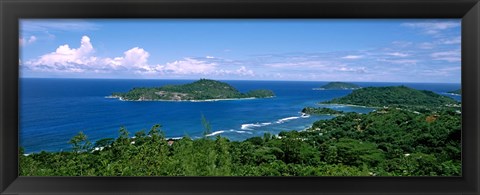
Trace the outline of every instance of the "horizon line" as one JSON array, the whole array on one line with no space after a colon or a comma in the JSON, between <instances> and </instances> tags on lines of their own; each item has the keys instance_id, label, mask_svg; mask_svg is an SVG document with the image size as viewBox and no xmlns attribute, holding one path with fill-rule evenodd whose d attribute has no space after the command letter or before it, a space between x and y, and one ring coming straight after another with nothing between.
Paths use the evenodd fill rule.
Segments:
<instances>
[{"instance_id":1,"label":"horizon line","mask_svg":"<svg viewBox=\"0 0 480 195\"><path fill-rule=\"evenodd\" d=\"M191 79L179 78L82 78L60 77L19 77L19 79L66 79L89 80L184 80L188 81L195 80L205 79L225 81L281 81L286 82L284 81L293 82L342 82L365 83L413 83L436 84L462 84L462 82L456 83L458 82L427 82L405 81L355 81L333 80L328 80L330 81L324 80L253 80L231 79L220 79L200 78L196 79L190 78Z\"/></svg>"}]
</instances>

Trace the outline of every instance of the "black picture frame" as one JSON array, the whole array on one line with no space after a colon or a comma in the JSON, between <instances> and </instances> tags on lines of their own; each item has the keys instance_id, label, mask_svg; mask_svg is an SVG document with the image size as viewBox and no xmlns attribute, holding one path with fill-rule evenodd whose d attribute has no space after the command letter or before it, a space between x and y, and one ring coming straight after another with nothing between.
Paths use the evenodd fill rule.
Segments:
<instances>
[{"instance_id":1,"label":"black picture frame","mask_svg":"<svg viewBox=\"0 0 480 195\"><path fill-rule=\"evenodd\" d=\"M480 136L479 138L480 112L480 4L478 0L297 0L244 0L240 1L228 0L91 0L0 0L0 129L0 193L5 194L180 194L357 194L449 194L454 195L480 194L479 163ZM462 18L462 169L462 177L18 177L18 130L19 22L20 18Z\"/></svg>"}]
</instances>

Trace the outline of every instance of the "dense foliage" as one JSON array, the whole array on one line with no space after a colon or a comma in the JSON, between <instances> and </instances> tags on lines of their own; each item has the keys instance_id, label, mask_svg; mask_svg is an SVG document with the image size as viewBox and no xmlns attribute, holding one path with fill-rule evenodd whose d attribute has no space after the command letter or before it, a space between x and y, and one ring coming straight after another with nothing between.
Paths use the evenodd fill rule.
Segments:
<instances>
[{"instance_id":1,"label":"dense foliage","mask_svg":"<svg viewBox=\"0 0 480 195\"><path fill-rule=\"evenodd\" d=\"M395 86L393 87L368 87L355 90L349 95L324 102L322 103L345 104L349 104L366 106L377 107L389 106L396 107L410 107L427 109L431 111L434 108L449 106L459 106L459 103L451 98L437 94L431 91L423 90L417 90L403 86Z\"/></svg>"},{"instance_id":2,"label":"dense foliage","mask_svg":"<svg viewBox=\"0 0 480 195\"><path fill-rule=\"evenodd\" d=\"M343 111L334 110L329 108L322 107L318 108L308 107L304 107L301 112L307 114L313 114L330 115L338 115L343 113Z\"/></svg>"},{"instance_id":3,"label":"dense foliage","mask_svg":"<svg viewBox=\"0 0 480 195\"><path fill-rule=\"evenodd\" d=\"M113 93L111 97L116 97L125 100L147 101L150 100L199 100L220 99L243 98L262 98L275 96L271 90L253 90L246 93L242 93L230 85L226 83L218 81L206 79L201 79L192 83L181 85L166 85L161 87L145 88L147 87L135 88L125 93Z\"/></svg>"},{"instance_id":4,"label":"dense foliage","mask_svg":"<svg viewBox=\"0 0 480 195\"><path fill-rule=\"evenodd\" d=\"M321 89L357 89L362 88L359 86L351 83L339 82L331 82L327 84L322 86Z\"/></svg>"},{"instance_id":5,"label":"dense foliage","mask_svg":"<svg viewBox=\"0 0 480 195\"><path fill-rule=\"evenodd\" d=\"M311 128L305 131L281 132L277 137L267 134L263 137L253 137L241 142L231 141L222 137L195 139L185 138L168 142L163 135L157 124L147 134L143 131L135 133L135 138L131 138L129 132L125 128L120 128L120 136L115 139L105 139L97 141L93 148L85 135L81 133L70 140L74 151L53 153L43 152L24 156L20 150L20 174L26 176L74 176L78 175L89 176L151 176L155 175L176 176L210 176L214 175L231 176L350 176L405 176L440 175L449 176L461 174L461 147L460 114L452 111L444 111L434 114L417 114L410 111L389 108L366 114L348 113L330 120L322 120L315 122Z\"/></svg>"}]
</instances>

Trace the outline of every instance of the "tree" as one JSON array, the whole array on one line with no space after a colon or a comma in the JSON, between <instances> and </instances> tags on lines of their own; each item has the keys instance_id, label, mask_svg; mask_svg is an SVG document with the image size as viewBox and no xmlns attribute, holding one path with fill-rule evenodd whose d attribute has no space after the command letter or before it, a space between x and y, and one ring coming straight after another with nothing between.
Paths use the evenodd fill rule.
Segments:
<instances>
[{"instance_id":1,"label":"tree","mask_svg":"<svg viewBox=\"0 0 480 195\"><path fill-rule=\"evenodd\" d=\"M83 152L91 149L91 144L89 140L88 142L87 136L81 131L71 139L68 143L70 143L72 146L74 153Z\"/></svg>"},{"instance_id":2,"label":"tree","mask_svg":"<svg viewBox=\"0 0 480 195\"><path fill-rule=\"evenodd\" d=\"M207 136L207 135L211 134L211 126L209 122L207 120L203 114L201 114L201 122L204 128L204 132L203 133L205 139Z\"/></svg>"}]
</instances>

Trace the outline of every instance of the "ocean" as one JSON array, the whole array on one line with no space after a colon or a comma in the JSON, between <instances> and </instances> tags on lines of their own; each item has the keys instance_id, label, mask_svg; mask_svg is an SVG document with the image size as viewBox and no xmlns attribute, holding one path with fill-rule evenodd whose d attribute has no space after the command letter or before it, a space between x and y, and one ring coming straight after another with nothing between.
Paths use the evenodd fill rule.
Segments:
<instances>
[{"instance_id":1,"label":"ocean","mask_svg":"<svg viewBox=\"0 0 480 195\"><path fill-rule=\"evenodd\" d=\"M282 131L302 130L311 126L313 122L322 119L329 119L333 116L323 115L302 116L300 112L306 106L317 107L319 102L349 94L352 90L311 90L328 82L292 81L224 81L242 92L254 89L268 89L273 90L276 96L272 98L201 102L131 101L120 101L116 99L104 98L114 92L125 92L134 87L147 87L160 86L168 84L183 84L193 82L193 80L163 80L59 79L20 78L19 128L20 146L24 148L25 153L34 153L42 151L56 152L70 149L69 140L80 131L84 132L92 143L103 138L116 138L120 127L125 126L133 137L138 130L144 130L148 132L153 125L160 124L167 138L176 138L187 136L194 138L199 138L203 136L204 128L202 124L202 115L209 123L211 127L209 137L218 135L227 137L231 140L242 140L255 136L262 136L266 133L277 134ZM440 94L448 96L460 101L461 96L453 95L445 93L460 88L460 84L424 83L372 83L352 82L363 87L372 86L394 86L403 85L413 88L433 91ZM374 108L335 105L329 108L350 112L368 113Z\"/></svg>"}]
</instances>

